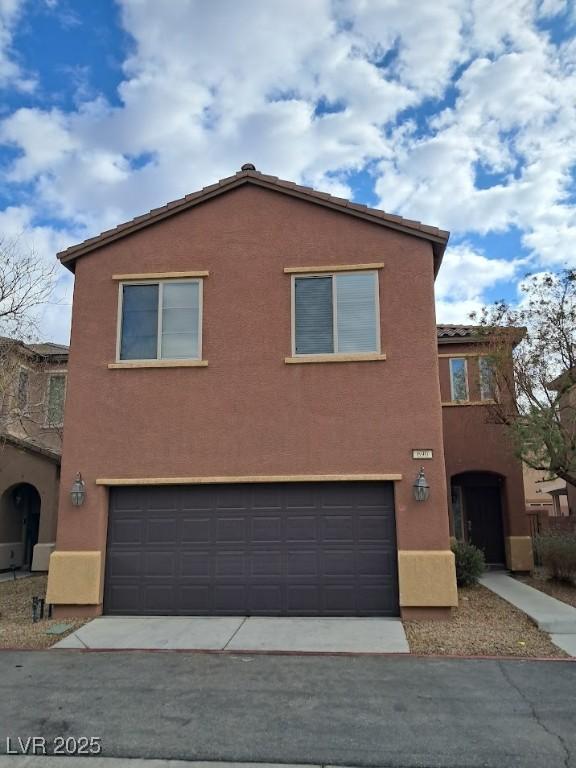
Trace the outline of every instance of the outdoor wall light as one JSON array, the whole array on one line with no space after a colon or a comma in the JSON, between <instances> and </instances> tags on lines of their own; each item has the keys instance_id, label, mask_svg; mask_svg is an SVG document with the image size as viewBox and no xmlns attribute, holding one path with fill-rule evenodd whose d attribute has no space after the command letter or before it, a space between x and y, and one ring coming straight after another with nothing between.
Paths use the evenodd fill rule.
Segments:
<instances>
[{"instance_id":1,"label":"outdoor wall light","mask_svg":"<svg viewBox=\"0 0 576 768\"><path fill-rule=\"evenodd\" d=\"M71 501L74 506L80 506L84 504L86 493L86 488L80 472L78 472L73 483L70 491Z\"/></svg>"},{"instance_id":2,"label":"outdoor wall light","mask_svg":"<svg viewBox=\"0 0 576 768\"><path fill-rule=\"evenodd\" d=\"M414 484L413 489L414 499L419 502L425 501L429 498L430 487L426 479L424 472L424 468L421 467Z\"/></svg>"}]
</instances>

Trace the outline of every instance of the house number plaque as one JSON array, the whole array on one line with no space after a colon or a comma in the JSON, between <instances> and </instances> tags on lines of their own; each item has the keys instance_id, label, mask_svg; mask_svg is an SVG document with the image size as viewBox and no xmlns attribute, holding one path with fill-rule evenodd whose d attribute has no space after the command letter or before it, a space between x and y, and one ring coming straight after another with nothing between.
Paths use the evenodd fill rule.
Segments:
<instances>
[{"instance_id":1,"label":"house number plaque","mask_svg":"<svg viewBox=\"0 0 576 768\"><path fill-rule=\"evenodd\" d=\"M412 449L412 458L420 460L425 459L433 459L433 449Z\"/></svg>"}]
</instances>

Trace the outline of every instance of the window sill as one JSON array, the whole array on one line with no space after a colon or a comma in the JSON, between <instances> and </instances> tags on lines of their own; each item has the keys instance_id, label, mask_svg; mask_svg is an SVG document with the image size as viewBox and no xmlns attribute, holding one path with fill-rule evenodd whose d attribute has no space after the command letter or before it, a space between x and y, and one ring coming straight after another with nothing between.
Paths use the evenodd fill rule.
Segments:
<instances>
[{"instance_id":1,"label":"window sill","mask_svg":"<svg viewBox=\"0 0 576 768\"><path fill-rule=\"evenodd\" d=\"M107 364L109 369L125 369L148 368L166 368L189 367L208 367L208 360L150 360L148 361L125 361Z\"/></svg>"},{"instance_id":2,"label":"window sill","mask_svg":"<svg viewBox=\"0 0 576 768\"><path fill-rule=\"evenodd\" d=\"M381 361L386 360L386 355L377 353L368 353L364 354L359 353L357 354L335 354L313 355L285 357L284 362L288 364L315 363L332 363L355 362Z\"/></svg>"},{"instance_id":3,"label":"window sill","mask_svg":"<svg viewBox=\"0 0 576 768\"><path fill-rule=\"evenodd\" d=\"M480 406L493 405L497 402L493 400L483 400L481 401L454 401L442 402L442 407L472 406Z\"/></svg>"}]
</instances>

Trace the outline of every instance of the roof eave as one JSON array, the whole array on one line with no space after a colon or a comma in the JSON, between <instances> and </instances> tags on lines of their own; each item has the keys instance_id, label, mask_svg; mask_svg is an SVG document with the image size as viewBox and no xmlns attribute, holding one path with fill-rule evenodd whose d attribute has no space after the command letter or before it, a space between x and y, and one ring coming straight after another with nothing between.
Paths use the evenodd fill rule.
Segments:
<instances>
[{"instance_id":1,"label":"roof eave","mask_svg":"<svg viewBox=\"0 0 576 768\"><path fill-rule=\"evenodd\" d=\"M341 213L345 213L396 231L431 242L434 256L434 275L438 272L450 233L442 230L428 231L407 225L400 217L394 217L352 202L334 198L327 194L312 190L308 191L289 182L271 182L257 172L246 171L238 173L227 181L218 183L154 210L115 229L110 230L78 245L60 252L56 255L63 265L73 273L75 262L78 258L122 238L211 199L235 188L248 183L323 206Z\"/></svg>"}]
</instances>

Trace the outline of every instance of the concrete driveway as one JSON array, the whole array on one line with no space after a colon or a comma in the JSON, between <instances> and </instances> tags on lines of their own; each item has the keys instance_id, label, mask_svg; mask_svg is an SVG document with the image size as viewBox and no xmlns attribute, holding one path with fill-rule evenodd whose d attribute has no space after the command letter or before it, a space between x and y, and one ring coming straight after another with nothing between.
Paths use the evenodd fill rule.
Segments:
<instances>
[{"instance_id":1,"label":"concrete driveway","mask_svg":"<svg viewBox=\"0 0 576 768\"><path fill-rule=\"evenodd\" d=\"M409 649L401 619L371 618L274 618L240 617L102 617L91 621L55 645L56 649L87 649L110 650L127 649L150 650L204 650L351 653L408 653Z\"/></svg>"}]
</instances>

